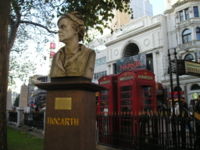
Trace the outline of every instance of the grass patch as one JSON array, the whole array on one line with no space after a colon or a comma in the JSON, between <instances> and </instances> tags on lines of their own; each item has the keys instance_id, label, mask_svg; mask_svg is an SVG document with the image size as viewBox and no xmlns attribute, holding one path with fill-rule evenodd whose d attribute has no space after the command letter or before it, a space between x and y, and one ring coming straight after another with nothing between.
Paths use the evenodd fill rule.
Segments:
<instances>
[{"instance_id":1,"label":"grass patch","mask_svg":"<svg viewBox=\"0 0 200 150\"><path fill-rule=\"evenodd\" d=\"M7 131L8 141L8 150L43 150L43 139L38 138L25 132L21 131L8 127L8 133Z\"/></svg>"}]
</instances>

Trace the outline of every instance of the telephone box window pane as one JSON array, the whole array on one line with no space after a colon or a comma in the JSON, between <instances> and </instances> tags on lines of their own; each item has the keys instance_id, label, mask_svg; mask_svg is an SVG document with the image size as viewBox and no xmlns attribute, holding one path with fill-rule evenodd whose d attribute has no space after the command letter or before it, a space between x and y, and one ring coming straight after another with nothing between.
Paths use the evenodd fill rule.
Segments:
<instances>
[{"instance_id":1,"label":"telephone box window pane","mask_svg":"<svg viewBox=\"0 0 200 150\"><path fill-rule=\"evenodd\" d=\"M121 112L131 112L131 107L130 106L128 107L121 107Z\"/></svg>"},{"instance_id":2,"label":"telephone box window pane","mask_svg":"<svg viewBox=\"0 0 200 150\"><path fill-rule=\"evenodd\" d=\"M130 93L122 93L121 96L122 99L126 98L130 98L131 97Z\"/></svg>"},{"instance_id":3,"label":"telephone box window pane","mask_svg":"<svg viewBox=\"0 0 200 150\"><path fill-rule=\"evenodd\" d=\"M102 90L101 93L103 95L107 95L108 94L108 90Z\"/></svg>"},{"instance_id":4,"label":"telephone box window pane","mask_svg":"<svg viewBox=\"0 0 200 150\"><path fill-rule=\"evenodd\" d=\"M198 6L194 6L193 8L194 12L194 17L199 17L199 13Z\"/></svg>"},{"instance_id":5,"label":"telephone box window pane","mask_svg":"<svg viewBox=\"0 0 200 150\"><path fill-rule=\"evenodd\" d=\"M148 87L150 86L146 87L143 87L144 95L144 109L145 111L150 110L152 110L152 105L151 107L152 101L152 87Z\"/></svg>"},{"instance_id":6,"label":"telephone box window pane","mask_svg":"<svg viewBox=\"0 0 200 150\"><path fill-rule=\"evenodd\" d=\"M131 90L131 86L125 86L121 87L121 89L122 93L124 91L130 91Z\"/></svg>"},{"instance_id":7,"label":"telephone box window pane","mask_svg":"<svg viewBox=\"0 0 200 150\"><path fill-rule=\"evenodd\" d=\"M121 101L121 105L130 105L131 103L130 98L129 100L125 100Z\"/></svg>"},{"instance_id":8,"label":"telephone box window pane","mask_svg":"<svg viewBox=\"0 0 200 150\"><path fill-rule=\"evenodd\" d=\"M101 98L101 100L107 100L108 98L108 96L106 95L102 95Z\"/></svg>"},{"instance_id":9,"label":"telephone box window pane","mask_svg":"<svg viewBox=\"0 0 200 150\"><path fill-rule=\"evenodd\" d=\"M131 112L131 106L132 108L131 102L131 98L132 96L131 91L132 87L130 86L122 86L120 89L120 93L121 91L120 96L121 94L120 99L121 97L120 106L121 104L120 108L121 112Z\"/></svg>"}]
</instances>

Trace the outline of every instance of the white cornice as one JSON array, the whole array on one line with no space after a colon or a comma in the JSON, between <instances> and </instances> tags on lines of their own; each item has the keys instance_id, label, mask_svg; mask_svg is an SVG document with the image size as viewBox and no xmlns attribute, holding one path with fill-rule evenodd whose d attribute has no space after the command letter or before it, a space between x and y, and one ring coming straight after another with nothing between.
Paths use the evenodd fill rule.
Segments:
<instances>
[{"instance_id":1,"label":"white cornice","mask_svg":"<svg viewBox=\"0 0 200 150\"><path fill-rule=\"evenodd\" d=\"M176 8L184 4L194 2L200 2L199 0L188 0L190 1L186 0L181 0L183 1L179 1L173 5L172 4L172 8L165 11L164 14L172 13Z\"/></svg>"},{"instance_id":2,"label":"white cornice","mask_svg":"<svg viewBox=\"0 0 200 150\"><path fill-rule=\"evenodd\" d=\"M106 43L106 46L109 46L113 44L126 39L132 36L138 35L138 34L146 32L149 30L152 30L153 29L161 26L161 23L159 22L157 23L156 23L152 25L139 29L133 31L129 30L119 35L115 38L115 40L110 41Z\"/></svg>"}]
</instances>

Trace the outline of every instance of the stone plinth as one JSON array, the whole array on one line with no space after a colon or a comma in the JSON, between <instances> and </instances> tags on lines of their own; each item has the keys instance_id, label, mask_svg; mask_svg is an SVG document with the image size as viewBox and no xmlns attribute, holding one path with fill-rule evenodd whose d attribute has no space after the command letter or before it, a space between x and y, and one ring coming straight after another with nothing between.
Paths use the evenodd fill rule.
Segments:
<instances>
[{"instance_id":1,"label":"stone plinth","mask_svg":"<svg viewBox=\"0 0 200 150\"><path fill-rule=\"evenodd\" d=\"M95 150L96 144L95 127L96 115L95 117L96 111L96 105L95 92L103 89L97 85L92 83L88 80L84 78L74 77L65 78L54 80L50 83L45 83L37 84L38 87L47 90L47 99L45 127L45 135L44 150Z\"/></svg>"},{"instance_id":2,"label":"stone plinth","mask_svg":"<svg viewBox=\"0 0 200 150\"><path fill-rule=\"evenodd\" d=\"M24 120L24 109L19 107L17 107L17 125L19 128L22 124L23 126Z\"/></svg>"}]
</instances>

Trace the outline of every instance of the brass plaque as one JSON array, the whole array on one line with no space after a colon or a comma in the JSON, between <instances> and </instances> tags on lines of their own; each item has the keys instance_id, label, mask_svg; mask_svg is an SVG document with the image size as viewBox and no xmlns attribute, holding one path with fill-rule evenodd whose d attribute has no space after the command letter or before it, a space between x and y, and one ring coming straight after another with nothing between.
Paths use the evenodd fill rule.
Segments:
<instances>
[{"instance_id":1,"label":"brass plaque","mask_svg":"<svg viewBox=\"0 0 200 150\"><path fill-rule=\"evenodd\" d=\"M72 98L70 97L58 97L56 98L55 99L55 110L71 110L72 108Z\"/></svg>"}]
</instances>

